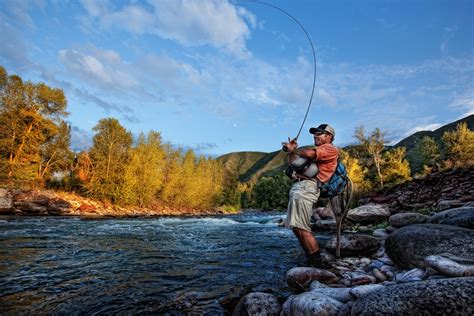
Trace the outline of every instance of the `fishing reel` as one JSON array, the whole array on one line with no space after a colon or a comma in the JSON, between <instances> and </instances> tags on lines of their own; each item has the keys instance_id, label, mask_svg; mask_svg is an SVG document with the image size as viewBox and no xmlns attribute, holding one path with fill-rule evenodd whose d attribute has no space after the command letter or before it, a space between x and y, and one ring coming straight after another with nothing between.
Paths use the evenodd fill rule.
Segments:
<instances>
[{"instance_id":1,"label":"fishing reel","mask_svg":"<svg viewBox=\"0 0 474 316\"><path fill-rule=\"evenodd\" d=\"M297 138L292 139L291 141L289 137L288 138L288 142L282 142L282 149L284 152L288 152L296 149L298 146L297 142ZM290 149L291 147L291 150Z\"/></svg>"}]
</instances>

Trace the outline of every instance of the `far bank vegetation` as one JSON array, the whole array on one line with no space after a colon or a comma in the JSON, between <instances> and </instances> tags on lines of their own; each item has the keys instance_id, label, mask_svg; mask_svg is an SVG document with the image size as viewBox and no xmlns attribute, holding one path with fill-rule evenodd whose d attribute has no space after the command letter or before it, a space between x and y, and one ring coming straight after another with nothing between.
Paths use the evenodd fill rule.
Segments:
<instances>
[{"instance_id":1,"label":"far bank vegetation","mask_svg":"<svg viewBox=\"0 0 474 316\"><path fill-rule=\"evenodd\" d=\"M68 115L66 97L61 89L49 87L43 83L24 82L20 76L8 74L0 65L0 180L3 187L27 187L55 189L79 193L84 196L125 206L153 207L159 205L165 205L169 207L208 210L220 207L226 210L244 208L285 209L291 181L282 174L242 183L238 181L238 175L229 172L217 160L196 155L193 151L176 148L165 142L158 131L149 131L135 137L114 118L102 118L94 127L93 145L88 149L76 153L70 149L71 127L66 120ZM366 133L363 127L358 127L353 134L358 144L341 149L340 154L359 196L376 189L410 180L412 176L404 147L388 148L385 133L379 129ZM474 154L474 133L463 123L454 130L443 133L441 143L430 137L425 137L417 144L416 151L419 162L423 167L413 176L421 176L428 173L460 166L472 166Z\"/></svg>"}]
</instances>

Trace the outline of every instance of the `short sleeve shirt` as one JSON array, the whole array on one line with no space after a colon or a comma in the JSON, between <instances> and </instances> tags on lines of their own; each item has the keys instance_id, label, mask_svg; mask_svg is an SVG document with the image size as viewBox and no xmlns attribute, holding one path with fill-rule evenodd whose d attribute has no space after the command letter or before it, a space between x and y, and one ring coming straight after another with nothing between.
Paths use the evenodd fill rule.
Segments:
<instances>
[{"instance_id":1,"label":"short sleeve shirt","mask_svg":"<svg viewBox=\"0 0 474 316\"><path fill-rule=\"evenodd\" d=\"M324 144L316 147L316 162L318 166L319 170L317 177L321 182L325 183L331 178L335 171L337 166L338 152L337 148L331 144Z\"/></svg>"}]
</instances>

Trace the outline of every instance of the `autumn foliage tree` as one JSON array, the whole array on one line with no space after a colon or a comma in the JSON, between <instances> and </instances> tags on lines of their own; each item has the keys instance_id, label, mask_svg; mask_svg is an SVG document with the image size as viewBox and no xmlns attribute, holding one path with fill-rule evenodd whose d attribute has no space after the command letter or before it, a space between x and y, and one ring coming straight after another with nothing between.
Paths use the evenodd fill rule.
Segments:
<instances>
[{"instance_id":1,"label":"autumn foliage tree","mask_svg":"<svg viewBox=\"0 0 474 316\"><path fill-rule=\"evenodd\" d=\"M132 134L122 126L117 119L111 118L106 119L101 119L93 129L96 133L93 139L93 145L90 151L90 156L92 168L92 174L91 179L87 186L88 191L91 196L113 202L117 202L122 198L123 194L122 190L125 177L126 168L129 161L129 151L132 144Z\"/></svg>"},{"instance_id":2,"label":"autumn foliage tree","mask_svg":"<svg viewBox=\"0 0 474 316\"><path fill-rule=\"evenodd\" d=\"M0 66L0 123L1 127L0 132L0 176L11 183L16 180L41 180L52 171L55 165L59 166L61 162L69 157L67 140L69 131L65 126L64 119L67 115L66 108L66 97L61 89L53 88L41 83L24 82L18 75L9 75L4 68ZM61 141L56 136L63 132Z\"/></svg>"},{"instance_id":3,"label":"autumn foliage tree","mask_svg":"<svg viewBox=\"0 0 474 316\"><path fill-rule=\"evenodd\" d=\"M445 132L442 137L446 159L451 160L454 166L474 166L474 132L470 130L465 122L464 122L457 125L455 130Z\"/></svg>"}]
</instances>

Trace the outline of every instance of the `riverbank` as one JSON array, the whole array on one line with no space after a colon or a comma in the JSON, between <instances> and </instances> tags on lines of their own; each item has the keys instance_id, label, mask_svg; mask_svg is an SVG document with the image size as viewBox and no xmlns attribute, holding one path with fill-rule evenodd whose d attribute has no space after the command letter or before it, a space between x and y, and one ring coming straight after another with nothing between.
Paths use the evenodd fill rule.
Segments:
<instances>
[{"instance_id":1,"label":"riverbank","mask_svg":"<svg viewBox=\"0 0 474 316\"><path fill-rule=\"evenodd\" d=\"M135 206L120 206L109 203L86 198L74 193L48 190L16 189L0 189L0 215L37 216L73 216L96 217L130 217L153 216L191 216L232 214L236 213L233 209L218 208L207 210L194 209L183 207L175 208L157 204L147 208Z\"/></svg>"}]
</instances>

